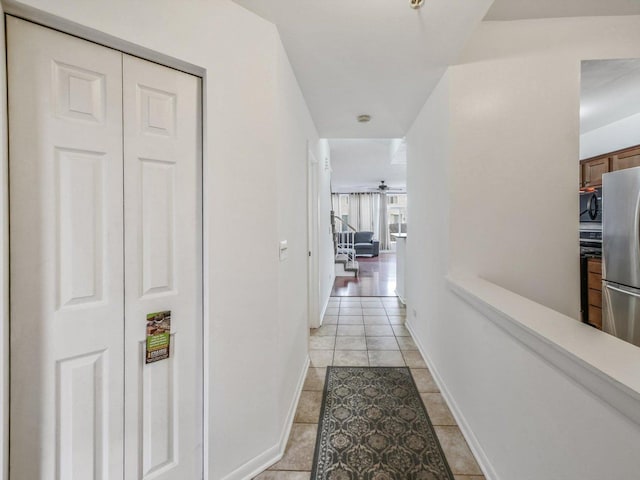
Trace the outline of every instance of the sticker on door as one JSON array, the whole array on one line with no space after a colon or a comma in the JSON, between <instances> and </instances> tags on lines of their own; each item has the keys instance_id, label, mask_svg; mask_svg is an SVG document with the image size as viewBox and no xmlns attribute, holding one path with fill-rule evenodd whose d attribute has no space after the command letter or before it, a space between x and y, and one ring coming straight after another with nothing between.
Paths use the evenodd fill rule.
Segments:
<instances>
[{"instance_id":1,"label":"sticker on door","mask_svg":"<svg viewBox=\"0 0 640 480\"><path fill-rule=\"evenodd\" d=\"M169 358L170 348L171 315L171 311L164 311L147 314L146 319L147 325L146 348L146 364Z\"/></svg>"}]
</instances>

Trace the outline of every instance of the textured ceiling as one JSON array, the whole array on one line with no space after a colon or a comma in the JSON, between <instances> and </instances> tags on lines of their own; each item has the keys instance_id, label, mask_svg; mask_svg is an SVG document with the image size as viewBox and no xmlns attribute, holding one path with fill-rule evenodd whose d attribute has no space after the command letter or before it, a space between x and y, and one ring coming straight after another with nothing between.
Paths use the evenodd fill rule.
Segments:
<instances>
[{"instance_id":1,"label":"textured ceiling","mask_svg":"<svg viewBox=\"0 0 640 480\"><path fill-rule=\"evenodd\" d=\"M332 173L331 177L332 191L344 193L365 191L375 191L382 179L391 188L396 188L402 191L406 191L406 145L399 139L337 139L330 140Z\"/></svg>"},{"instance_id":2,"label":"textured ceiling","mask_svg":"<svg viewBox=\"0 0 640 480\"><path fill-rule=\"evenodd\" d=\"M617 59L615 60L591 60L582 62L581 89L581 134L630 116L640 113L640 59Z\"/></svg>"},{"instance_id":3,"label":"textured ceiling","mask_svg":"<svg viewBox=\"0 0 640 480\"><path fill-rule=\"evenodd\" d=\"M498 21L563 17L596 16L640 15L640 1L636 0L495 0L484 20L494 20Z\"/></svg>"},{"instance_id":4,"label":"textured ceiling","mask_svg":"<svg viewBox=\"0 0 640 480\"><path fill-rule=\"evenodd\" d=\"M448 64L455 63L470 34L481 19L497 21L576 16L640 15L640 0L494 0L428 0L420 11L409 8L409 0L369 0L365 3L353 0L233 0L277 26L284 46L321 137L352 140L331 140L333 174L332 183L335 191L365 191L375 187L383 178L390 186L406 188L406 165L392 163L394 149L391 138L403 138ZM638 70L628 63L593 66L583 81L583 129L592 129L625 116L635 108L637 95L632 89ZM372 115L372 122L361 124L355 120L358 114ZM621 69L629 70L623 75L618 75Z\"/></svg>"},{"instance_id":5,"label":"textured ceiling","mask_svg":"<svg viewBox=\"0 0 640 480\"><path fill-rule=\"evenodd\" d=\"M365 2L353 0L234 0L239 4L272 22L276 25L320 135L327 138L391 138L404 136L447 66L455 61L473 29L486 13L492 0L427 0L421 10L410 9L409 0L369 0ZM357 124L356 116L364 113L372 115L371 123Z\"/></svg>"}]
</instances>

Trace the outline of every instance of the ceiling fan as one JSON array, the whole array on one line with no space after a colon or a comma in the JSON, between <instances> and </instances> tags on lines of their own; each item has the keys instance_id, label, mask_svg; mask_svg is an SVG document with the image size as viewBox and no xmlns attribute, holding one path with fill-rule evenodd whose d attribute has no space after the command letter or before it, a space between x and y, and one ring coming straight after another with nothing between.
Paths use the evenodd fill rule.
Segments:
<instances>
[{"instance_id":1,"label":"ceiling fan","mask_svg":"<svg viewBox=\"0 0 640 480\"><path fill-rule=\"evenodd\" d=\"M381 193L392 192L403 192L404 190L405 189L395 187L391 187L386 184L384 180L381 180L379 185L377 186L377 190L381 192Z\"/></svg>"},{"instance_id":2,"label":"ceiling fan","mask_svg":"<svg viewBox=\"0 0 640 480\"><path fill-rule=\"evenodd\" d=\"M353 192L367 192L390 193L406 193L406 189L399 187L392 187L386 184L384 180L381 180L379 185L375 186L367 185L355 185L351 187Z\"/></svg>"}]
</instances>

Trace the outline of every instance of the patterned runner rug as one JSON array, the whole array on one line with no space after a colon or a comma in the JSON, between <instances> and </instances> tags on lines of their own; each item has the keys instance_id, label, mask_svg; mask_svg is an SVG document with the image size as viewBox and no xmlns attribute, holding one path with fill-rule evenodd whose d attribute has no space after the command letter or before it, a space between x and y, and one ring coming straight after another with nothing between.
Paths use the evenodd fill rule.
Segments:
<instances>
[{"instance_id":1,"label":"patterned runner rug","mask_svg":"<svg viewBox=\"0 0 640 480\"><path fill-rule=\"evenodd\" d=\"M409 370L405 367L328 367L311 480L450 480L454 479Z\"/></svg>"}]
</instances>

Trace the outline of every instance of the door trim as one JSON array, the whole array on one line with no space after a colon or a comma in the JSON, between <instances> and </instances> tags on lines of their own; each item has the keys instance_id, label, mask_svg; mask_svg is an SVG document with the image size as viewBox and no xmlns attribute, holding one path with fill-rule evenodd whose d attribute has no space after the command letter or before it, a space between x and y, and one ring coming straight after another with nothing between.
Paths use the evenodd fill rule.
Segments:
<instances>
[{"instance_id":1,"label":"door trim","mask_svg":"<svg viewBox=\"0 0 640 480\"><path fill-rule=\"evenodd\" d=\"M99 31L30 6L19 4L12 0L1 0L0 13L4 13L1 33L4 40L6 25L6 17L11 16L127 54L200 78L200 111L199 146L201 181L201 204L202 312L202 376L203 427L202 480L209 480L209 468L211 461L209 457L210 393L209 373L210 349L208 340L210 332L209 322L205 321L210 315L209 280L209 249L210 243L208 215L209 211L208 197L209 171L205 161L207 150L206 132L207 120L206 108L207 70L202 67ZM10 411L9 399L10 395L9 385L10 375L10 333L9 294L10 287L9 270L9 251L8 234L10 227L8 220L9 208L8 196L9 192L8 175L8 105L6 101L4 107L0 113L0 169L0 208L5 214L0 225L0 256L3 268L0 279L0 293L3 297L0 307L7 322L0 325L0 355L0 366L3 370L1 400L3 405L8 405L4 409L0 408L4 428L0 442L0 478L8 478ZM2 50L4 57L0 71L0 88L6 100L8 93L6 65L7 43L3 40Z\"/></svg>"},{"instance_id":2,"label":"door trim","mask_svg":"<svg viewBox=\"0 0 640 480\"><path fill-rule=\"evenodd\" d=\"M307 266L308 272L308 290L307 294L308 300L308 324L309 328L319 328L321 323L320 312L319 254L319 247L318 236L319 228L318 224L319 220L318 179L318 161L313 152L308 141L307 144L307 237L308 259Z\"/></svg>"},{"instance_id":3,"label":"door trim","mask_svg":"<svg viewBox=\"0 0 640 480\"><path fill-rule=\"evenodd\" d=\"M10 349L9 270L9 224L8 151L8 94L7 85L5 25L3 16L0 34L2 39L2 45L0 73L0 91L3 96L4 109L0 107L0 209L2 216L0 223L0 262L2 269L0 276L0 314L2 318L0 325L0 382L1 387L0 402L0 417L2 422L3 430L0 436L0 478L9 479L9 440L10 360Z\"/></svg>"},{"instance_id":4,"label":"door trim","mask_svg":"<svg viewBox=\"0 0 640 480\"><path fill-rule=\"evenodd\" d=\"M146 60L202 78L206 75L206 69L191 63L127 41L111 35L63 18L58 17L42 10L33 7L18 3L14 0L3 0L2 3L5 14L19 18L70 35Z\"/></svg>"}]
</instances>

